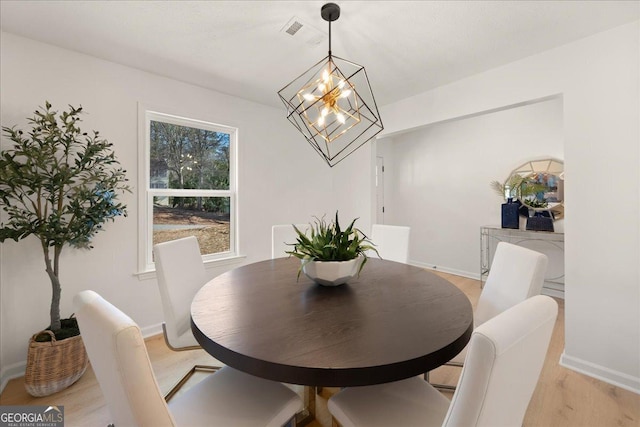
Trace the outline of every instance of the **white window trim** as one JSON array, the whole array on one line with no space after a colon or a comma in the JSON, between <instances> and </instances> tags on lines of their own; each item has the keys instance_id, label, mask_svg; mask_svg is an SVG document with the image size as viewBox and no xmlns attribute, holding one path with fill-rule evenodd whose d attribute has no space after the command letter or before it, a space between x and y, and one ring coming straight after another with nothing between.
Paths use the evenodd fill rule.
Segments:
<instances>
[{"instance_id":1,"label":"white window trim","mask_svg":"<svg viewBox=\"0 0 640 427\"><path fill-rule=\"evenodd\" d=\"M152 250L153 202L154 195L175 193L186 196L225 197L230 197L230 250L222 253L203 255L203 262L208 265L214 264L220 266L242 262L245 257L239 255L238 234L238 220L237 203L238 199L237 176L238 172L237 161L238 129L234 127L163 112L164 108L150 108L138 103L138 110L138 270L135 274L141 280L155 277L155 266L151 259ZM229 157L230 165L229 190L211 190L151 189L149 173L150 165L150 120L161 121L183 126L199 127L217 132L229 133L230 137Z\"/></svg>"}]
</instances>

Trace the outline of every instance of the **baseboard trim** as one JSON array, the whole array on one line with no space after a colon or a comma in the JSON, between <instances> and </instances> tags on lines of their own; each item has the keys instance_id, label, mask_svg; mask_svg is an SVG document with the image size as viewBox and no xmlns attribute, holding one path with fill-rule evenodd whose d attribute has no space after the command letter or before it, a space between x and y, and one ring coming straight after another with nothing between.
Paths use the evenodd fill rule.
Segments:
<instances>
[{"instance_id":1,"label":"baseboard trim","mask_svg":"<svg viewBox=\"0 0 640 427\"><path fill-rule=\"evenodd\" d=\"M0 373L0 394L2 392L10 380L24 376L26 369L26 360L24 360L13 364L3 369ZM150 338L157 335L162 334L162 324L158 323L141 329L141 333L145 339Z\"/></svg>"},{"instance_id":2,"label":"baseboard trim","mask_svg":"<svg viewBox=\"0 0 640 427\"><path fill-rule=\"evenodd\" d=\"M141 332L144 338L146 339L156 335L161 334L163 333L162 328L162 323L158 323L158 324L153 325L142 328L141 327Z\"/></svg>"},{"instance_id":3,"label":"baseboard trim","mask_svg":"<svg viewBox=\"0 0 640 427\"><path fill-rule=\"evenodd\" d=\"M476 280L480 280L480 274L450 268L427 263L411 260L407 264L435 271L439 271L464 277Z\"/></svg>"},{"instance_id":4,"label":"baseboard trim","mask_svg":"<svg viewBox=\"0 0 640 427\"><path fill-rule=\"evenodd\" d=\"M640 378L636 377L617 371L568 355L564 351L560 359L559 364L564 367L607 383L635 393L640 395Z\"/></svg>"}]
</instances>

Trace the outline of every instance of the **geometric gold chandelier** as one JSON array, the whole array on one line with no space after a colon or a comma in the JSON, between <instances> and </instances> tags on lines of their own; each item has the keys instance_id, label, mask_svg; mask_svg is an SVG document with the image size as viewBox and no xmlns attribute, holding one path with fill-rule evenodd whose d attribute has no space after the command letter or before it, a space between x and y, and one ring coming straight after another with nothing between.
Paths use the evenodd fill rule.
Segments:
<instances>
[{"instance_id":1,"label":"geometric gold chandelier","mask_svg":"<svg viewBox=\"0 0 640 427\"><path fill-rule=\"evenodd\" d=\"M329 23L329 48L328 55L278 92L280 98L287 108L287 118L304 136L309 143L324 159L332 167L374 137L384 129L365 69L360 65L332 55L331 48L331 23L340 17L340 7L333 3L328 3L321 7L321 17Z\"/></svg>"}]
</instances>

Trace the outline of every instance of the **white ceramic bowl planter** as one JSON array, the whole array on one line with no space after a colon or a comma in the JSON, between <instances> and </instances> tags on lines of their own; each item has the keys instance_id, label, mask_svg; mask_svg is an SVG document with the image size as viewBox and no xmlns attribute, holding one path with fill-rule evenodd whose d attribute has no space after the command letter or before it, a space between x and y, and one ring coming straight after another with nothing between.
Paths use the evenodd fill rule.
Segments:
<instances>
[{"instance_id":1,"label":"white ceramic bowl planter","mask_svg":"<svg viewBox=\"0 0 640 427\"><path fill-rule=\"evenodd\" d=\"M359 269L365 257L359 256L351 260L345 261L308 261L302 260L302 271L308 278L321 285L326 286L337 286L345 283L358 275Z\"/></svg>"}]
</instances>

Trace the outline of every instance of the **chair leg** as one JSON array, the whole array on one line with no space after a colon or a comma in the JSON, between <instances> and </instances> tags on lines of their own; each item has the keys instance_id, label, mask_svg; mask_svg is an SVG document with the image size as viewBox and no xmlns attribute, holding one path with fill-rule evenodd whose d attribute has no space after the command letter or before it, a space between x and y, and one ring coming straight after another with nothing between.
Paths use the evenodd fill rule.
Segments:
<instances>
[{"instance_id":1,"label":"chair leg","mask_svg":"<svg viewBox=\"0 0 640 427\"><path fill-rule=\"evenodd\" d=\"M433 387L439 390L444 391L451 391L455 392L456 388L456 386L445 384L430 383ZM449 366L451 366L463 368L463 364L458 362L449 362L444 365ZM424 373L424 380L428 382L429 382L429 372L425 372L427 373Z\"/></svg>"},{"instance_id":2,"label":"chair leg","mask_svg":"<svg viewBox=\"0 0 640 427\"><path fill-rule=\"evenodd\" d=\"M211 366L203 365L196 365L191 368L165 396L165 401L168 402L179 390L197 371L215 373L220 367Z\"/></svg>"},{"instance_id":3,"label":"chair leg","mask_svg":"<svg viewBox=\"0 0 640 427\"><path fill-rule=\"evenodd\" d=\"M191 368L165 396L165 401L168 402L190 378L196 371L216 372L221 367L202 365L196 365ZM174 347L171 344L167 332L166 327L166 323L163 321L162 326L164 341L168 348L173 351L187 351L203 349L200 346Z\"/></svg>"},{"instance_id":4,"label":"chair leg","mask_svg":"<svg viewBox=\"0 0 640 427\"><path fill-rule=\"evenodd\" d=\"M432 384L434 383L430 384L435 388L442 391L454 391L456 390L456 386L449 385L445 384Z\"/></svg>"}]
</instances>

